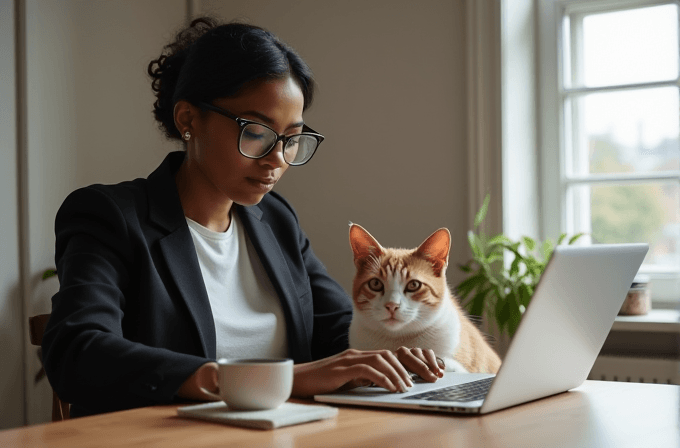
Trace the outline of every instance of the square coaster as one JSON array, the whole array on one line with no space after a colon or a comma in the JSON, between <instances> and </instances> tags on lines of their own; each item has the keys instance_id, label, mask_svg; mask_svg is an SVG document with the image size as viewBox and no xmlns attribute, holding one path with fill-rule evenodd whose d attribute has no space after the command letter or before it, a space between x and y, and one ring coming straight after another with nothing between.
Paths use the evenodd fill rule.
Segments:
<instances>
[{"instance_id":1,"label":"square coaster","mask_svg":"<svg viewBox=\"0 0 680 448\"><path fill-rule=\"evenodd\" d=\"M262 410L237 410L231 409L223 402L213 402L204 404L181 407L176 410L180 416L200 419L239 426L263 429L271 429L308 422L336 417L339 409L323 405L309 405L286 402L276 409Z\"/></svg>"}]
</instances>

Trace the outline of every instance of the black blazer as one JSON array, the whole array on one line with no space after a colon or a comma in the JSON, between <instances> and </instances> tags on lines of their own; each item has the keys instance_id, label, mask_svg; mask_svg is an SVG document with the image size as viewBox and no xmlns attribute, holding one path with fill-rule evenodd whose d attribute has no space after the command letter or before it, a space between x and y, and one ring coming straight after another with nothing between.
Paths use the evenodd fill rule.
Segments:
<instances>
[{"instance_id":1,"label":"black blazer","mask_svg":"<svg viewBox=\"0 0 680 448\"><path fill-rule=\"evenodd\" d=\"M62 400L72 403L72 415L77 416L170 402L181 401L175 394L182 383L202 364L216 358L216 338L213 317L193 243L176 188L174 177L184 157L183 151L168 155L161 165L147 178L107 186L95 185L77 190L67 197L56 217L56 263L61 289L52 299L52 314L43 338L43 360L49 381ZM348 347L348 329L352 313L351 302L342 288L332 279L314 254L292 208L280 195L271 192L256 206L234 206L281 301L286 321L289 355L297 364L337 354Z\"/></svg>"}]
</instances>

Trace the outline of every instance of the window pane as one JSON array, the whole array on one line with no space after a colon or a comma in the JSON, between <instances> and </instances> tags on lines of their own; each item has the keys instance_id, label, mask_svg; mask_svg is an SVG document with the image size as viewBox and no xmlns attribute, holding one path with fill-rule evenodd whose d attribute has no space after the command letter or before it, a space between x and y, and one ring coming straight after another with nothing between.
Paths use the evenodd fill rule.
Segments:
<instances>
[{"instance_id":1,"label":"window pane","mask_svg":"<svg viewBox=\"0 0 680 448\"><path fill-rule=\"evenodd\" d=\"M675 86L661 88L633 90L591 94L574 99L571 109L573 130L572 172L576 174L666 171L680 169L680 147L678 139L680 132L680 106L679 89Z\"/></svg>"},{"instance_id":2,"label":"window pane","mask_svg":"<svg viewBox=\"0 0 680 448\"><path fill-rule=\"evenodd\" d=\"M582 215L575 225L575 231L589 233L593 243L627 243L642 242L650 244L650 250L644 262L674 269L680 265L680 257L677 252L680 241L680 190L678 182L659 182L627 185L605 185L575 186L570 197L577 203L584 200L590 200L589 219L584 220Z\"/></svg>"},{"instance_id":3,"label":"window pane","mask_svg":"<svg viewBox=\"0 0 680 448\"><path fill-rule=\"evenodd\" d=\"M577 85L584 85L590 87L670 80L678 78L678 7L674 4L665 5L589 15L583 18L582 31L583 35L582 42L583 79L582 83L575 79ZM578 52L579 46L575 46Z\"/></svg>"}]
</instances>

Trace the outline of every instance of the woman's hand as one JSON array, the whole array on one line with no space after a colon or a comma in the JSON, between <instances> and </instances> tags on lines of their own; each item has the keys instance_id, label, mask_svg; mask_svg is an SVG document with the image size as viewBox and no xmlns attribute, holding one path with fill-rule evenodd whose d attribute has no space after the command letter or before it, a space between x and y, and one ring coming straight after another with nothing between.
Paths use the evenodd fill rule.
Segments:
<instances>
[{"instance_id":1,"label":"woman's hand","mask_svg":"<svg viewBox=\"0 0 680 448\"><path fill-rule=\"evenodd\" d=\"M204 392L202 388L210 392L217 393L218 389L218 366L216 362L207 362L199 367L180 387L177 393L180 397L196 400L207 401L215 400L214 398Z\"/></svg>"},{"instance_id":2,"label":"woman's hand","mask_svg":"<svg viewBox=\"0 0 680 448\"><path fill-rule=\"evenodd\" d=\"M388 350L370 351L361 351L353 349L349 349L337 355L309 363L294 365L294 382L292 395L298 397L304 397L373 384L384 388L392 392L406 392L408 387L414 386L407 370L417 374L427 381L433 382L443 375L443 371L439 366L432 350L411 349L401 346L395 353Z\"/></svg>"},{"instance_id":3,"label":"woman's hand","mask_svg":"<svg viewBox=\"0 0 680 448\"><path fill-rule=\"evenodd\" d=\"M396 355L399 361L411 372L415 373L425 380L430 382L434 382L439 378L443 377L444 373L444 364L442 360L438 359L433 351L429 349L424 350L420 348L408 348L403 346L396 350Z\"/></svg>"}]
</instances>

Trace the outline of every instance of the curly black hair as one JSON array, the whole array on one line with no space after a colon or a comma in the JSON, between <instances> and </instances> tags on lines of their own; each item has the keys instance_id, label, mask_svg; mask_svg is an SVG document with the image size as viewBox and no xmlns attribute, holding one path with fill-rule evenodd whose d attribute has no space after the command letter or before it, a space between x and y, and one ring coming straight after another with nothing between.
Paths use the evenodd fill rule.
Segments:
<instances>
[{"instance_id":1,"label":"curly black hair","mask_svg":"<svg viewBox=\"0 0 680 448\"><path fill-rule=\"evenodd\" d=\"M148 73L152 80L152 88L156 97L153 112L160 128L168 138L182 141L180 133L174 124L174 106L178 100L185 100L193 104L238 95L245 85L256 80L278 79L291 75L298 83L303 93L305 110L312 104L315 84L311 70L301 57L290 47L277 38L274 34L260 27L240 22L221 24L214 18L203 17L193 20L189 26L177 33L174 41L164 47L161 56L148 64Z\"/></svg>"}]
</instances>

